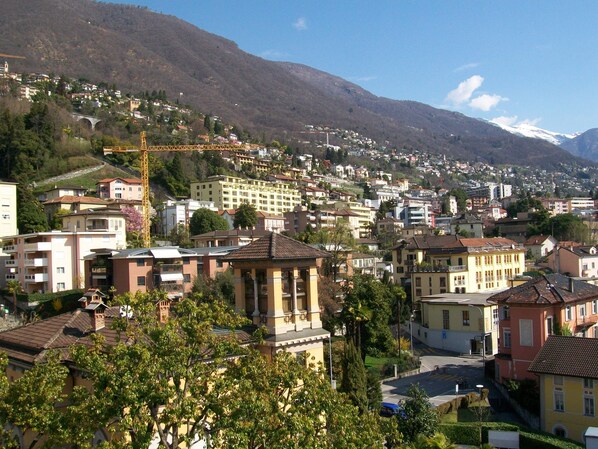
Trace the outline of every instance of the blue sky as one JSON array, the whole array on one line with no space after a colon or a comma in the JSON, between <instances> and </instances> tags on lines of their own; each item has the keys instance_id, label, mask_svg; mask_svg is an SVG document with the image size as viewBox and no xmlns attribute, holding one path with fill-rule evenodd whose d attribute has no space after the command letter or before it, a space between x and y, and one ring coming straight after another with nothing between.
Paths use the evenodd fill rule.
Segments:
<instances>
[{"instance_id":1,"label":"blue sky","mask_svg":"<svg viewBox=\"0 0 598 449\"><path fill-rule=\"evenodd\" d=\"M527 122L552 131L571 133L598 127L598 2L591 0L525 0L475 1L373 0L367 1L345 0L200 0L122 0L115 3L128 3L145 6L154 11L176 16L210 32L234 41L244 51L268 59L301 63L351 81L377 95L399 100L415 100L437 107L458 111L470 116L491 119L499 118L508 125Z\"/></svg>"}]
</instances>

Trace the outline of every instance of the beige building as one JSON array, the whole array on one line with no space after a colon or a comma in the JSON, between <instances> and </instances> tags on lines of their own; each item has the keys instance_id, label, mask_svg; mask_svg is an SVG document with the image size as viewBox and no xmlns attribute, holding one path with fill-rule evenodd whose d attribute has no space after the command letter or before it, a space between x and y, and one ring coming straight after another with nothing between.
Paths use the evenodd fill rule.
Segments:
<instances>
[{"instance_id":1,"label":"beige building","mask_svg":"<svg viewBox=\"0 0 598 449\"><path fill-rule=\"evenodd\" d=\"M413 301L417 302L423 296L447 293L466 293L495 291L508 288L510 279L523 274L525 267L525 249L511 240L500 238L462 238L458 236L451 235L447 236L417 236L403 242L393 249L393 270L395 282L410 288Z\"/></svg>"},{"instance_id":2,"label":"beige building","mask_svg":"<svg viewBox=\"0 0 598 449\"><path fill-rule=\"evenodd\" d=\"M66 232L89 231L98 231L114 233L116 238L115 249L124 249L127 247L126 234L126 223L125 214L118 210L104 208L99 210L86 210L66 215L62 217L63 226L62 231Z\"/></svg>"},{"instance_id":3,"label":"beige building","mask_svg":"<svg viewBox=\"0 0 598 449\"><path fill-rule=\"evenodd\" d=\"M413 329L414 337L432 347L465 354L480 354L491 355L498 352L498 305L485 302L492 295L487 293L476 293L464 294L447 293L429 296L421 298L421 321L413 322Z\"/></svg>"},{"instance_id":4,"label":"beige building","mask_svg":"<svg viewBox=\"0 0 598 449\"><path fill-rule=\"evenodd\" d=\"M295 187L285 184L273 183L265 181L226 176L211 176L204 181L191 183L191 198L200 201L212 201L218 209L236 209L243 203L253 204L257 210L270 214L281 215L297 206L302 202L299 190Z\"/></svg>"},{"instance_id":5,"label":"beige building","mask_svg":"<svg viewBox=\"0 0 598 449\"><path fill-rule=\"evenodd\" d=\"M0 184L0 237L14 235L18 233L17 226L17 204L16 183L2 181Z\"/></svg>"}]
</instances>

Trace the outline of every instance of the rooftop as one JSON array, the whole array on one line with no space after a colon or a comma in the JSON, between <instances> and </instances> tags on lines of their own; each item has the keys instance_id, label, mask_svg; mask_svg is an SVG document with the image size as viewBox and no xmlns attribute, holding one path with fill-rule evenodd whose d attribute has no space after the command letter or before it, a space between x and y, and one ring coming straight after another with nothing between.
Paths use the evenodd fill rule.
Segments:
<instances>
[{"instance_id":1,"label":"rooftop","mask_svg":"<svg viewBox=\"0 0 598 449\"><path fill-rule=\"evenodd\" d=\"M530 366L528 371L540 374L547 374L576 377L598 379L598 365L595 361L598 354L598 339L579 337L550 335L544 345Z\"/></svg>"}]
</instances>

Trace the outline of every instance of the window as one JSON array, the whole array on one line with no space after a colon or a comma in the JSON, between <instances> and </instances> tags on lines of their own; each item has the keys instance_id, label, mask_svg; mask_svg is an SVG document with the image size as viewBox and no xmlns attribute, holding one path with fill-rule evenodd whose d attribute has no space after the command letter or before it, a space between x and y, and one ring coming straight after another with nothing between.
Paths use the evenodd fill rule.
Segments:
<instances>
[{"instance_id":1,"label":"window","mask_svg":"<svg viewBox=\"0 0 598 449\"><path fill-rule=\"evenodd\" d=\"M565 319L566 321L570 321L572 318L571 306L566 306L565 311Z\"/></svg>"},{"instance_id":2,"label":"window","mask_svg":"<svg viewBox=\"0 0 598 449\"><path fill-rule=\"evenodd\" d=\"M422 292L421 288L419 288L415 290L415 296L420 297L422 296Z\"/></svg>"},{"instance_id":3,"label":"window","mask_svg":"<svg viewBox=\"0 0 598 449\"><path fill-rule=\"evenodd\" d=\"M183 274L183 279L185 283L187 283L191 282L191 275L189 274Z\"/></svg>"},{"instance_id":4,"label":"window","mask_svg":"<svg viewBox=\"0 0 598 449\"><path fill-rule=\"evenodd\" d=\"M504 329L503 334L503 346L506 348L511 348L511 330L509 329Z\"/></svg>"},{"instance_id":5,"label":"window","mask_svg":"<svg viewBox=\"0 0 598 449\"><path fill-rule=\"evenodd\" d=\"M554 329L553 318L554 317L550 316L546 318L546 334L549 335L553 335L554 333Z\"/></svg>"},{"instance_id":6,"label":"window","mask_svg":"<svg viewBox=\"0 0 598 449\"><path fill-rule=\"evenodd\" d=\"M442 277L440 279L440 287L446 287L446 278Z\"/></svg>"},{"instance_id":7,"label":"window","mask_svg":"<svg viewBox=\"0 0 598 449\"><path fill-rule=\"evenodd\" d=\"M592 314L597 314L598 312L598 300L593 300L592 303Z\"/></svg>"},{"instance_id":8,"label":"window","mask_svg":"<svg viewBox=\"0 0 598 449\"><path fill-rule=\"evenodd\" d=\"M420 277L416 277L415 279L415 283L416 287L421 287L421 279Z\"/></svg>"},{"instance_id":9,"label":"window","mask_svg":"<svg viewBox=\"0 0 598 449\"><path fill-rule=\"evenodd\" d=\"M60 282L56 284L56 290L59 291L65 290L66 286L65 288L65 284L64 282Z\"/></svg>"},{"instance_id":10,"label":"window","mask_svg":"<svg viewBox=\"0 0 598 449\"><path fill-rule=\"evenodd\" d=\"M443 329L447 330L450 329L449 310L443 310Z\"/></svg>"},{"instance_id":11,"label":"window","mask_svg":"<svg viewBox=\"0 0 598 449\"><path fill-rule=\"evenodd\" d=\"M145 264L145 260L141 258L137 258L139 259L136 259L136 265L139 266L144 266Z\"/></svg>"},{"instance_id":12,"label":"window","mask_svg":"<svg viewBox=\"0 0 598 449\"><path fill-rule=\"evenodd\" d=\"M579 307L579 316L583 318L584 317L586 316L586 308L585 304L581 304L577 307Z\"/></svg>"},{"instance_id":13,"label":"window","mask_svg":"<svg viewBox=\"0 0 598 449\"><path fill-rule=\"evenodd\" d=\"M463 326L469 326L470 324L470 315L468 310L465 310L463 311L462 312Z\"/></svg>"},{"instance_id":14,"label":"window","mask_svg":"<svg viewBox=\"0 0 598 449\"><path fill-rule=\"evenodd\" d=\"M584 415L589 416L594 416L594 400L593 396L585 396L584 399Z\"/></svg>"},{"instance_id":15,"label":"window","mask_svg":"<svg viewBox=\"0 0 598 449\"><path fill-rule=\"evenodd\" d=\"M589 378L585 378L584 377L583 382L584 389L593 389L593 379Z\"/></svg>"},{"instance_id":16,"label":"window","mask_svg":"<svg viewBox=\"0 0 598 449\"><path fill-rule=\"evenodd\" d=\"M555 388L554 393L554 410L563 412L564 410L564 395L562 389L558 388Z\"/></svg>"},{"instance_id":17,"label":"window","mask_svg":"<svg viewBox=\"0 0 598 449\"><path fill-rule=\"evenodd\" d=\"M56 273L59 274L64 274L65 272L65 267L57 267L56 269Z\"/></svg>"},{"instance_id":18,"label":"window","mask_svg":"<svg viewBox=\"0 0 598 449\"><path fill-rule=\"evenodd\" d=\"M138 276L137 279L137 286L144 286L146 285L145 280L145 276Z\"/></svg>"},{"instance_id":19,"label":"window","mask_svg":"<svg viewBox=\"0 0 598 449\"><path fill-rule=\"evenodd\" d=\"M533 346L533 321L529 319L519 319L520 345L522 346Z\"/></svg>"}]
</instances>

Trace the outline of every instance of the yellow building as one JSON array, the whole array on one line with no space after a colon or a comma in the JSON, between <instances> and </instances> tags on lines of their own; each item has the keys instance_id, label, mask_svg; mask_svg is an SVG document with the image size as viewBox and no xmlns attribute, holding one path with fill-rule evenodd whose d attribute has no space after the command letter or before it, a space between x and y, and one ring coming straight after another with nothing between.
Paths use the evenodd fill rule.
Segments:
<instances>
[{"instance_id":1,"label":"yellow building","mask_svg":"<svg viewBox=\"0 0 598 449\"><path fill-rule=\"evenodd\" d=\"M253 204L257 210L270 214L281 215L301 204L301 198L299 190L295 187L287 184L275 183L260 180L248 179L221 175L209 177L204 181L191 183L191 198L200 201L211 201L219 209L236 209L243 203Z\"/></svg>"},{"instance_id":2,"label":"yellow building","mask_svg":"<svg viewBox=\"0 0 598 449\"><path fill-rule=\"evenodd\" d=\"M316 364L324 362L323 342L330 334L322 328L318 298L318 284L317 259L329 257L328 253L318 250L280 234L272 233L224 257L223 261L229 262L233 266L235 279L235 307L238 312L245 313L257 326L264 325L268 331L259 350L267 356L271 356L282 350L303 356Z\"/></svg>"},{"instance_id":3,"label":"yellow building","mask_svg":"<svg viewBox=\"0 0 598 449\"><path fill-rule=\"evenodd\" d=\"M415 338L434 348L442 349L464 354L492 355L498 351L498 305L486 303L487 298L492 294L476 293L463 294L447 293L423 297L420 302L421 306L421 321L414 321L412 330Z\"/></svg>"},{"instance_id":4,"label":"yellow building","mask_svg":"<svg viewBox=\"0 0 598 449\"><path fill-rule=\"evenodd\" d=\"M564 437L583 442L585 433L588 427L598 427L598 419L595 408L598 385L598 365L596 361L598 354L598 339L551 335L546 342L530 366L529 371L538 375L540 379L540 425L542 430Z\"/></svg>"},{"instance_id":5,"label":"yellow building","mask_svg":"<svg viewBox=\"0 0 598 449\"><path fill-rule=\"evenodd\" d=\"M419 301L422 296L449 293L493 292L510 287L509 281L523 273L525 266L525 249L511 240L503 238L463 238L455 235L441 236L422 235L414 237L402 243L393 249L393 270L395 282L410 289L414 303Z\"/></svg>"}]
</instances>

